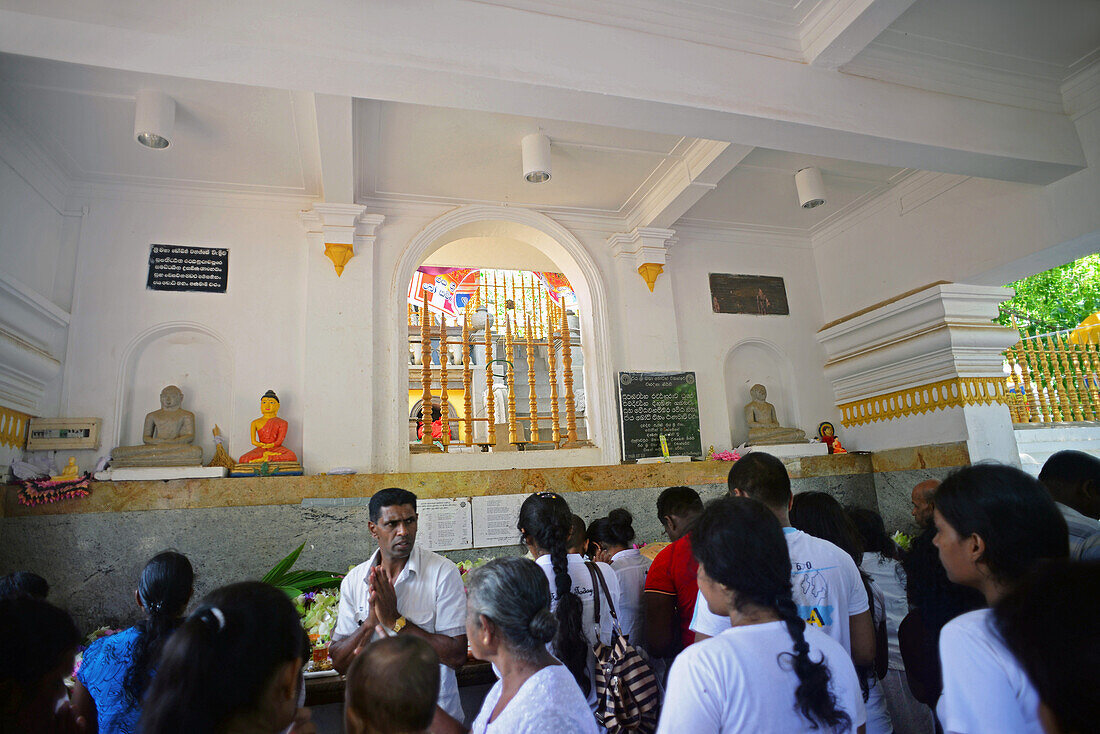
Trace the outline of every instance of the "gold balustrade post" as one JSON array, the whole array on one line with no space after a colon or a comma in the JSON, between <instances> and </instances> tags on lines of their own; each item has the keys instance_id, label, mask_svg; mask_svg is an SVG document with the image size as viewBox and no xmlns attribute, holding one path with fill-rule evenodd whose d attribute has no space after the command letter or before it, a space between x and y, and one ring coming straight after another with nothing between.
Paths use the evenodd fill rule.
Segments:
<instances>
[{"instance_id":1,"label":"gold balustrade post","mask_svg":"<svg viewBox=\"0 0 1100 734\"><path fill-rule=\"evenodd\" d=\"M1081 416L1080 420L1095 420L1095 414L1092 407L1084 373L1081 367L1081 361L1078 357L1078 346L1071 341L1062 341L1069 367L1076 400L1077 410Z\"/></svg>"},{"instance_id":2,"label":"gold balustrade post","mask_svg":"<svg viewBox=\"0 0 1100 734\"><path fill-rule=\"evenodd\" d=\"M450 433L449 428L448 377L448 364L449 360L448 343L448 328L445 315L441 314L440 323L439 351L441 368L440 372L441 390L441 439L445 453L448 449Z\"/></svg>"},{"instance_id":3,"label":"gold balustrade post","mask_svg":"<svg viewBox=\"0 0 1100 734\"><path fill-rule=\"evenodd\" d=\"M1100 368L1100 345L1086 343L1080 345L1087 388L1096 414L1100 416Z\"/></svg>"},{"instance_id":4,"label":"gold balustrade post","mask_svg":"<svg viewBox=\"0 0 1100 734\"><path fill-rule=\"evenodd\" d=\"M532 321L530 315L525 313L526 343L526 355L528 367L529 406L530 410L529 419L529 431L528 440L533 443L537 442L539 438L536 383L534 365L534 347L532 327Z\"/></svg>"},{"instance_id":5,"label":"gold balustrade post","mask_svg":"<svg viewBox=\"0 0 1100 734\"><path fill-rule=\"evenodd\" d=\"M463 313L462 352L464 400L464 445L472 447L473 437L472 374L470 362L470 313L469 306Z\"/></svg>"},{"instance_id":6,"label":"gold balustrade post","mask_svg":"<svg viewBox=\"0 0 1100 734\"><path fill-rule=\"evenodd\" d=\"M1039 412L1037 400L1033 392L1033 382L1023 345L1023 340L1013 348L1014 356L1021 369L1022 394L1026 413L1026 420L1031 423L1037 423L1042 421L1042 417Z\"/></svg>"},{"instance_id":7,"label":"gold balustrade post","mask_svg":"<svg viewBox=\"0 0 1100 734\"><path fill-rule=\"evenodd\" d=\"M546 312L546 330L548 346L548 372L550 387L551 421L552 429L552 440L556 449L560 443L560 425L556 366L557 356L557 350L554 340L554 319L551 305L548 301Z\"/></svg>"},{"instance_id":8,"label":"gold balustrade post","mask_svg":"<svg viewBox=\"0 0 1100 734\"><path fill-rule=\"evenodd\" d=\"M575 404L573 381L571 346L571 334L568 324L568 315L563 303L561 310L561 320L563 344L563 379L565 394L567 438L567 446L573 446L577 443Z\"/></svg>"},{"instance_id":9,"label":"gold balustrade post","mask_svg":"<svg viewBox=\"0 0 1100 734\"><path fill-rule=\"evenodd\" d=\"M1076 421L1084 421L1084 414L1082 408L1082 401L1075 373L1071 363L1069 351L1063 338L1060 334L1056 336L1058 352L1061 361L1063 380L1067 399L1069 403L1072 417Z\"/></svg>"},{"instance_id":10,"label":"gold balustrade post","mask_svg":"<svg viewBox=\"0 0 1100 734\"><path fill-rule=\"evenodd\" d=\"M518 443L518 435L516 417L514 374L514 349L511 319L506 308L505 313L506 332L505 339L505 349L507 357L506 382L508 392L507 401L507 412L509 443L514 445Z\"/></svg>"},{"instance_id":11,"label":"gold balustrade post","mask_svg":"<svg viewBox=\"0 0 1100 734\"><path fill-rule=\"evenodd\" d=\"M1024 421L1021 415L1022 393L1022 388L1018 385L1015 372L1016 366L1015 356L1011 347L1006 350L1004 354L1009 370L1007 378L1008 387L1013 395L1012 399L1008 401L1008 405L1013 423L1019 423Z\"/></svg>"},{"instance_id":12,"label":"gold balustrade post","mask_svg":"<svg viewBox=\"0 0 1100 734\"><path fill-rule=\"evenodd\" d=\"M431 320L428 310L428 295L426 290L422 295L421 318L421 338L422 360L421 370L422 392L422 418L421 422L422 430L421 443L426 446L431 446L432 401L431 390L432 375L431 370L431 337L430 324Z\"/></svg>"},{"instance_id":13,"label":"gold balustrade post","mask_svg":"<svg viewBox=\"0 0 1100 734\"><path fill-rule=\"evenodd\" d=\"M1045 378L1036 346L1029 338L1023 338L1022 343L1024 347L1025 355L1030 368L1031 376L1036 393L1035 398L1040 414L1040 422L1052 422L1053 416L1044 383Z\"/></svg>"},{"instance_id":14,"label":"gold balustrade post","mask_svg":"<svg viewBox=\"0 0 1100 734\"><path fill-rule=\"evenodd\" d=\"M488 422L487 433L487 441L489 445L496 446L495 398L494 393L493 357L492 326L493 322L487 317L485 331L486 373L486 414ZM495 290L495 278L494 280L494 292Z\"/></svg>"},{"instance_id":15,"label":"gold balustrade post","mask_svg":"<svg viewBox=\"0 0 1100 734\"><path fill-rule=\"evenodd\" d=\"M1048 363L1052 369L1053 381L1057 394L1059 410L1058 421L1063 422L1073 421L1072 406L1065 383L1065 376L1059 358L1058 349L1053 337L1047 336L1047 347Z\"/></svg>"}]
</instances>

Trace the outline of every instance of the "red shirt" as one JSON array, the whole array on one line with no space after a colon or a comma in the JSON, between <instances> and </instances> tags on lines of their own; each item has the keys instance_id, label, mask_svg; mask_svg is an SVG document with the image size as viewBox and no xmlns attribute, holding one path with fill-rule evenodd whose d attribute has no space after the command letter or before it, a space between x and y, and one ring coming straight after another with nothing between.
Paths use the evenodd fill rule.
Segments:
<instances>
[{"instance_id":1,"label":"red shirt","mask_svg":"<svg viewBox=\"0 0 1100 734\"><path fill-rule=\"evenodd\" d=\"M694 642L695 636L690 627L698 592L697 579L698 564L693 555L691 547L690 534L686 534L660 551L654 559L649 569L644 586L645 591L675 596L680 621L681 639L682 645L686 647Z\"/></svg>"}]
</instances>

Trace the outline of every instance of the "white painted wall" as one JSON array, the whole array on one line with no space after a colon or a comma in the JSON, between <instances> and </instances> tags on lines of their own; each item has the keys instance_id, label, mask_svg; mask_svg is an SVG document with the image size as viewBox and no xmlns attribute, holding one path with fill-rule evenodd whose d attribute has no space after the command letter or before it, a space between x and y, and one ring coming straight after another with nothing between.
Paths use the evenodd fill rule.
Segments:
<instances>
[{"instance_id":1,"label":"white painted wall","mask_svg":"<svg viewBox=\"0 0 1100 734\"><path fill-rule=\"evenodd\" d=\"M61 250L63 217L46 198L28 184L0 153L0 272L21 282L46 298L51 298Z\"/></svg>"},{"instance_id":2,"label":"white painted wall","mask_svg":"<svg viewBox=\"0 0 1100 734\"><path fill-rule=\"evenodd\" d=\"M940 280L995 285L1001 285L1100 250L1100 107L1078 118L1075 123L1090 167L1045 187L973 178L957 183L954 177L942 177L938 182L926 179L928 190L951 187L913 208L912 201L925 198L920 189L912 190L904 184L884 194L875 207L814 238L814 255L820 278L824 317L827 322L907 291Z\"/></svg>"},{"instance_id":3,"label":"white painted wall","mask_svg":"<svg viewBox=\"0 0 1100 734\"><path fill-rule=\"evenodd\" d=\"M306 249L304 231L297 217L302 204L294 200L275 201L237 196L222 197L136 193L111 195L101 190L88 196L89 212L83 224L62 414L103 417L103 455L115 445L140 443L143 414L158 408L157 397L162 386L179 381L186 394L184 407L197 414L197 437L207 461L214 451L210 429L216 421L229 441L229 452L237 457L249 449L248 424L259 415L259 398L269 387L282 399L280 415L292 424L286 446L299 453L302 445L303 347ZM149 248L152 243L229 247L229 282L226 294L158 292L145 289ZM79 458L82 466L94 459L90 451Z\"/></svg>"},{"instance_id":4,"label":"white painted wall","mask_svg":"<svg viewBox=\"0 0 1100 734\"><path fill-rule=\"evenodd\" d=\"M678 242L664 271L670 275L676 302L682 369L696 371L700 405L701 436L704 449L712 443L719 450L740 444L748 436L743 414L750 386L758 381L768 387L768 400L776 406L778 419L784 426L800 428L813 437L820 422L828 419L838 426L838 433L844 446L855 449L845 439L832 398L832 391L822 372L824 353L813 336L823 323L815 268L808 244L794 240L684 227L677 230ZM710 272L778 276L784 279L790 310L790 316L758 316L713 313L708 276ZM728 374L727 363L736 346L733 374Z\"/></svg>"}]
</instances>

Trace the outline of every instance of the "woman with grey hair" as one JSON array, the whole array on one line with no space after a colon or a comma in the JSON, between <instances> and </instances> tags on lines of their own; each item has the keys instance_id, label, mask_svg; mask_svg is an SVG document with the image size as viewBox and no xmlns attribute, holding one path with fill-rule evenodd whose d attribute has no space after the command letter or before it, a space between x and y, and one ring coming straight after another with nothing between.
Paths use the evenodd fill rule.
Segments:
<instances>
[{"instance_id":1,"label":"woman with grey hair","mask_svg":"<svg viewBox=\"0 0 1100 734\"><path fill-rule=\"evenodd\" d=\"M597 727L589 706L574 677L564 665L547 651L547 645L554 637L558 623L550 608L550 588L545 573L533 562L522 557L497 558L473 572L468 587L466 629L471 651L475 657L492 663L500 679L489 692L471 728L472 734L596 734ZM437 709L436 726L445 714ZM454 731L465 731L452 719Z\"/></svg>"}]
</instances>

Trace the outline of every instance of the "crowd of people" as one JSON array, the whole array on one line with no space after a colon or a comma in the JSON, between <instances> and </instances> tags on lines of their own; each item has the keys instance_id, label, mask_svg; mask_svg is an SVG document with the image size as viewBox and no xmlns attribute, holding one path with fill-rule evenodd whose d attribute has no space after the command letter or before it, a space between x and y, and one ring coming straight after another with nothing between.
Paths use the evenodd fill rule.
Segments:
<instances>
[{"instance_id":1,"label":"crowd of people","mask_svg":"<svg viewBox=\"0 0 1100 734\"><path fill-rule=\"evenodd\" d=\"M378 550L345 576L330 652L335 668L346 676L344 729L356 733L594 734L601 731L718 732L1016 733L1087 734L1100 728L1100 699L1087 672L1100 666L1100 635L1088 617L1100 595L1100 459L1068 450L1050 458L1037 481L1014 467L983 463L913 487L913 517L921 531L904 550L887 535L882 518L872 510L846 507L823 491L794 494L783 462L765 453L749 453L730 467L726 496L705 505L691 487L669 487L657 498L657 516L669 540L651 560L637 547L632 514L621 507L586 524L559 494L543 491L525 498L516 522L525 557L500 557L473 571L465 586L454 563L417 543L417 497L402 488L380 490L369 501L367 524ZM312 732L302 672L311 650L294 606L283 591L256 581L234 583L207 594L189 614L195 572L186 556L168 550L149 560L138 580L135 599L142 621L88 646L71 686L65 686L81 636L68 613L47 601L48 583L25 571L0 578L0 730L7 732ZM634 661L658 682L660 708L629 723L608 715L612 687L609 649ZM497 679L477 711L463 711L455 672L469 656L491 663Z\"/></svg>"}]
</instances>

